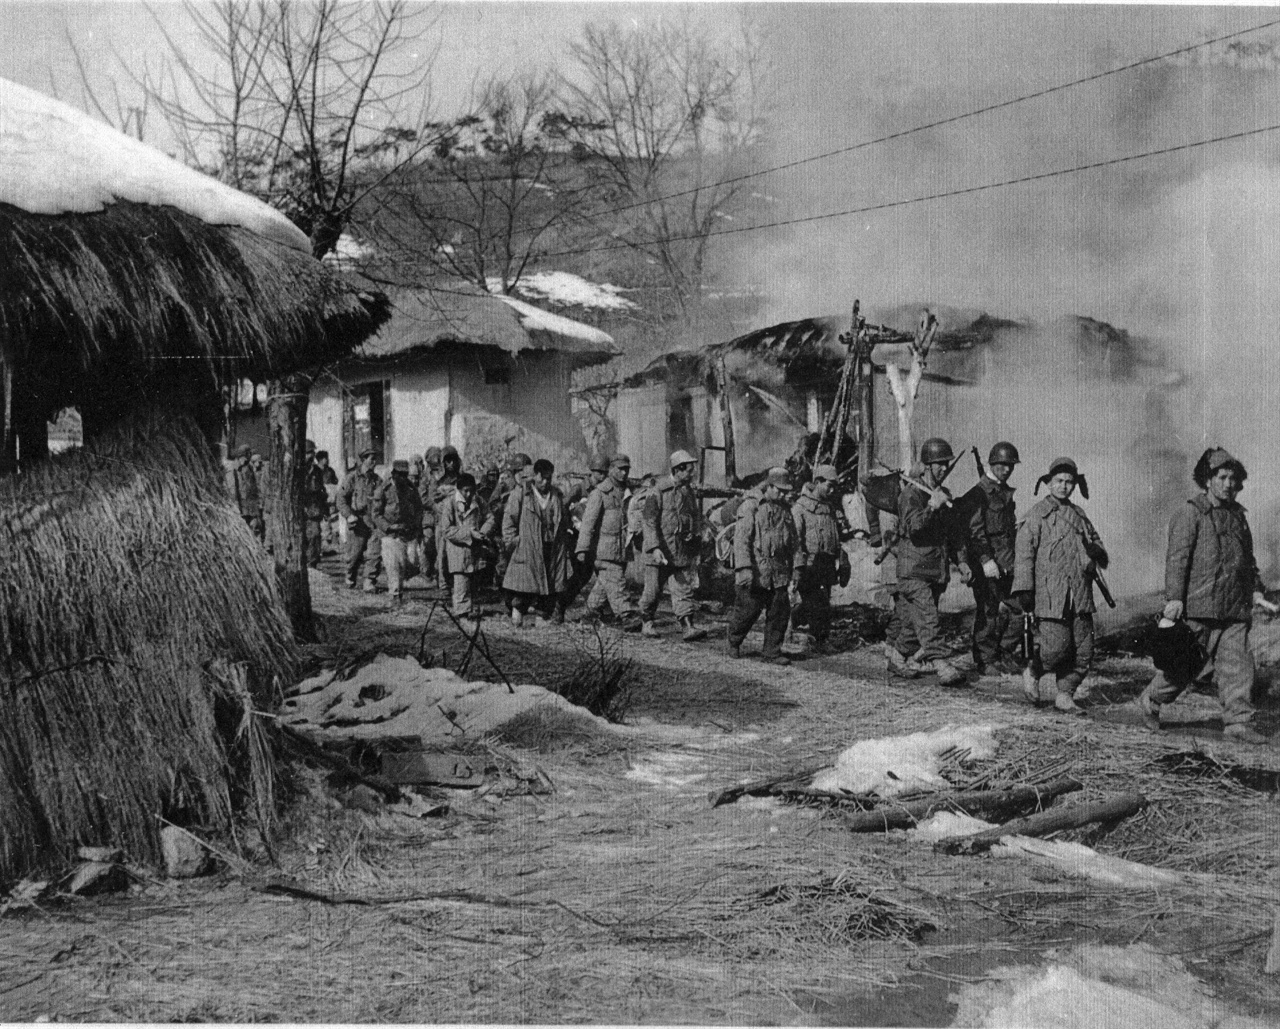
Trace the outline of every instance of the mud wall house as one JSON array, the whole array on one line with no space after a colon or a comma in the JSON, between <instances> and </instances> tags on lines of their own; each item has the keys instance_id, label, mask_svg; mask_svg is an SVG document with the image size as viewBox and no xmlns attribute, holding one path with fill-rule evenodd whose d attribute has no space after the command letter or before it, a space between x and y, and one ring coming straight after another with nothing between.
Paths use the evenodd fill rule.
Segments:
<instances>
[{"instance_id":1,"label":"mud wall house","mask_svg":"<svg viewBox=\"0 0 1280 1029\"><path fill-rule=\"evenodd\" d=\"M312 389L308 419L308 437L330 452L334 467L345 467L367 446L381 451L386 462L424 453L431 446L455 445L467 466L480 465L509 450L552 459L560 469L580 468L588 455L582 426L571 410L571 376L575 370L608 360L619 352L607 333L510 297L457 288L403 291L394 295L391 321L348 358L331 367Z\"/></svg>"},{"instance_id":2,"label":"mud wall house","mask_svg":"<svg viewBox=\"0 0 1280 1029\"><path fill-rule=\"evenodd\" d=\"M275 681L289 678L298 655L272 563L228 501L214 445L222 430L221 389L238 378L268 379L339 357L385 319L385 299L353 287L312 258L307 238L279 212L47 97L0 79L0 549L5 554L0 601L0 882L63 862L81 845L120 847L134 860L159 860L160 815L225 830L231 822L231 796L242 795L265 833L271 818L272 748L247 708L270 705ZM49 420L66 407L80 412L85 446L50 457Z\"/></svg>"},{"instance_id":3,"label":"mud wall house","mask_svg":"<svg viewBox=\"0 0 1280 1029\"><path fill-rule=\"evenodd\" d=\"M838 337L848 329L848 317L829 316L781 322L705 348L663 354L639 368L624 370L609 410L621 446L638 466L662 468L671 450L686 449L698 456L705 447L705 481L721 485L724 436L717 365L724 362L736 449L736 470L740 477L783 462L806 432L819 432L832 406L847 350ZM1034 346L1069 346L1078 373L1119 380L1132 376L1139 351L1126 333L1087 318L1069 318L1047 327L970 313L947 312L932 349L912 426L916 441L936 434L956 440L957 445L989 444L1009 432L1007 398L973 391L1011 361L1020 366L1019 351ZM883 373L886 362L910 367L909 343L919 308L890 311L882 324L871 325L873 457L895 467L899 461L897 409Z\"/></svg>"}]
</instances>

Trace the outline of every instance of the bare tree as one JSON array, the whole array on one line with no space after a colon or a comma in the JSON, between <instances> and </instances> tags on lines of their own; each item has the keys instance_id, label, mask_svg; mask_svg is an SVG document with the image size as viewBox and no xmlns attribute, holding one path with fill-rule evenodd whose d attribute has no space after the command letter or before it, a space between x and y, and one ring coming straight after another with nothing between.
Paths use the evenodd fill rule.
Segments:
<instances>
[{"instance_id":1,"label":"bare tree","mask_svg":"<svg viewBox=\"0 0 1280 1029\"><path fill-rule=\"evenodd\" d=\"M571 143L574 155L587 166L587 174L599 187L599 201L593 217L600 235L615 239L656 262L682 314L695 317L701 305L713 231L731 215L728 209L743 187L736 179L749 169L763 130L768 87L761 43L750 21L742 20L734 37L719 40L687 20L638 26L589 26L572 49L575 67L563 79L564 108L548 127Z\"/></svg>"},{"instance_id":2,"label":"bare tree","mask_svg":"<svg viewBox=\"0 0 1280 1029\"><path fill-rule=\"evenodd\" d=\"M149 105L167 121L190 163L278 207L308 234L315 258L332 253L359 206L400 164L414 160L434 139L424 132L434 25L432 9L400 0L359 4L334 0L247 2L221 0L212 6L188 2L186 9L205 47L205 54L189 55L167 34L168 51L133 78ZM296 632L304 638L313 634L309 587L303 552L302 485L306 418L312 375L304 373L269 383L268 416L271 436L267 533L284 599Z\"/></svg>"},{"instance_id":3,"label":"bare tree","mask_svg":"<svg viewBox=\"0 0 1280 1029\"><path fill-rule=\"evenodd\" d=\"M510 293L551 239L563 240L562 232L584 189L580 171L568 156L562 142L548 135L544 123L556 104L553 78L545 72L534 70L487 79L476 91L469 112L447 123L432 123L435 140L427 158L400 168L380 199L376 233L381 239L393 241L402 264L421 265L484 287Z\"/></svg>"}]
</instances>

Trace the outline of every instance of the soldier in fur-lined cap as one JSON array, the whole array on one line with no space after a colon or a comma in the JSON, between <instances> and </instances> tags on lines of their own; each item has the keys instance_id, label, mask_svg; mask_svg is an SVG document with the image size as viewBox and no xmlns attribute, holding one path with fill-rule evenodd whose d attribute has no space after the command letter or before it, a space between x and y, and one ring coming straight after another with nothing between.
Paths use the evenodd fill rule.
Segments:
<instances>
[{"instance_id":1,"label":"soldier in fur-lined cap","mask_svg":"<svg viewBox=\"0 0 1280 1029\"><path fill-rule=\"evenodd\" d=\"M1015 569L1011 602L1016 608L1034 613L1040 624L1041 674L1036 697L1047 700L1046 693L1055 693L1054 707L1062 713L1079 714L1082 710L1076 702L1090 695L1085 680L1091 669L1096 605L1092 591L1096 569L1106 569L1110 558L1089 518L1069 499L1076 489L1088 500L1087 482L1073 459L1059 456L1035 485L1047 484L1049 495L1030 509L1015 541Z\"/></svg>"},{"instance_id":2,"label":"soldier in fur-lined cap","mask_svg":"<svg viewBox=\"0 0 1280 1029\"><path fill-rule=\"evenodd\" d=\"M1203 666L1158 672L1138 702L1150 728L1159 729L1161 707L1176 700L1193 682L1215 682L1222 707L1225 735L1242 743L1261 744L1268 742L1251 724L1255 713L1252 695L1254 664L1247 644L1254 606L1260 606L1274 614L1278 608L1265 600L1265 589L1256 564L1251 533L1244 509L1236 499L1248 475L1243 465L1226 450L1218 447L1206 449L1193 470L1193 478L1200 490L1172 517L1167 545L1164 619L1173 623L1184 619L1205 658Z\"/></svg>"}]
</instances>

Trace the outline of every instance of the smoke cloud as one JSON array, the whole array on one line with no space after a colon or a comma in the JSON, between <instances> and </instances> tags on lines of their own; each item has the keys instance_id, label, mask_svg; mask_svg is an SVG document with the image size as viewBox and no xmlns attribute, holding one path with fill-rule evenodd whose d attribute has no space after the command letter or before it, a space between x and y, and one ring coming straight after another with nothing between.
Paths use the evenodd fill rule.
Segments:
<instances>
[{"instance_id":1,"label":"smoke cloud","mask_svg":"<svg viewBox=\"0 0 1280 1029\"><path fill-rule=\"evenodd\" d=\"M1195 492L1190 469L1204 446L1223 445L1243 460L1251 475L1241 499L1249 509L1264 576L1280 576L1280 454L1272 441L1280 288L1280 133L1270 133L1015 186L755 234L728 258L734 277L759 288L770 298L760 323L844 311L856 295L868 310L945 305L1023 320L1032 327L998 334L977 385L968 389L924 383L916 408L916 440L936 432L984 453L999 438L1020 447L1019 510L1029 507L1033 482L1059 453L1075 457L1088 478L1093 499L1082 503L1113 553L1113 585L1127 593L1161 589L1165 531L1176 506ZM775 58L786 77L773 164L835 149L1097 72L1266 19L1245 10L1194 8L1047 8L806 5L778 16ZM1265 126L1274 122L1277 36L1272 30L985 115L767 177L755 188L775 199L769 216L783 219L882 203L1063 169ZM1110 324L1131 334L1122 346L1077 316Z\"/></svg>"}]
</instances>

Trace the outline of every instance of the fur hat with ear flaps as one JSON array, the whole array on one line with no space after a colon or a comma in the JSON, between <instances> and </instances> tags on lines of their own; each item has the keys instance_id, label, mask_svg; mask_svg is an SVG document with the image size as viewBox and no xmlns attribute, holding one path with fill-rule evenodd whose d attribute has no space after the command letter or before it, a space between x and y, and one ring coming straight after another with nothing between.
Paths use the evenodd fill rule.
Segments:
<instances>
[{"instance_id":1,"label":"fur hat with ear flaps","mask_svg":"<svg viewBox=\"0 0 1280 1029\"><path fill-rule=\"evenodd\" d=\"M1058 473L1064 471L1069 472L1074 477L1081 496L1085 500L1089 500L1089 492L1086 478L1079 471L1075 461L1068 457L1058 457L1051 462L1048 472L1038 479L1033 490L1033 494L1037 494L1041 485L1046 484Z\"/></svg>"},{"instance_id":2,"label":"fur hat with ear flaps","mask_svg":"<svg viewBox=\"0 0 1280 1029\"><path fill-rule=\"evenodd\" d=\"M1223 466L1234 467L1242 485L1247 478L1247 472L1242 463L1221 447L1210 447L1204 451L1193 469L1193 479L1199 488L1206 489L1209 481Z\"/></svg>"}]
</instances>

